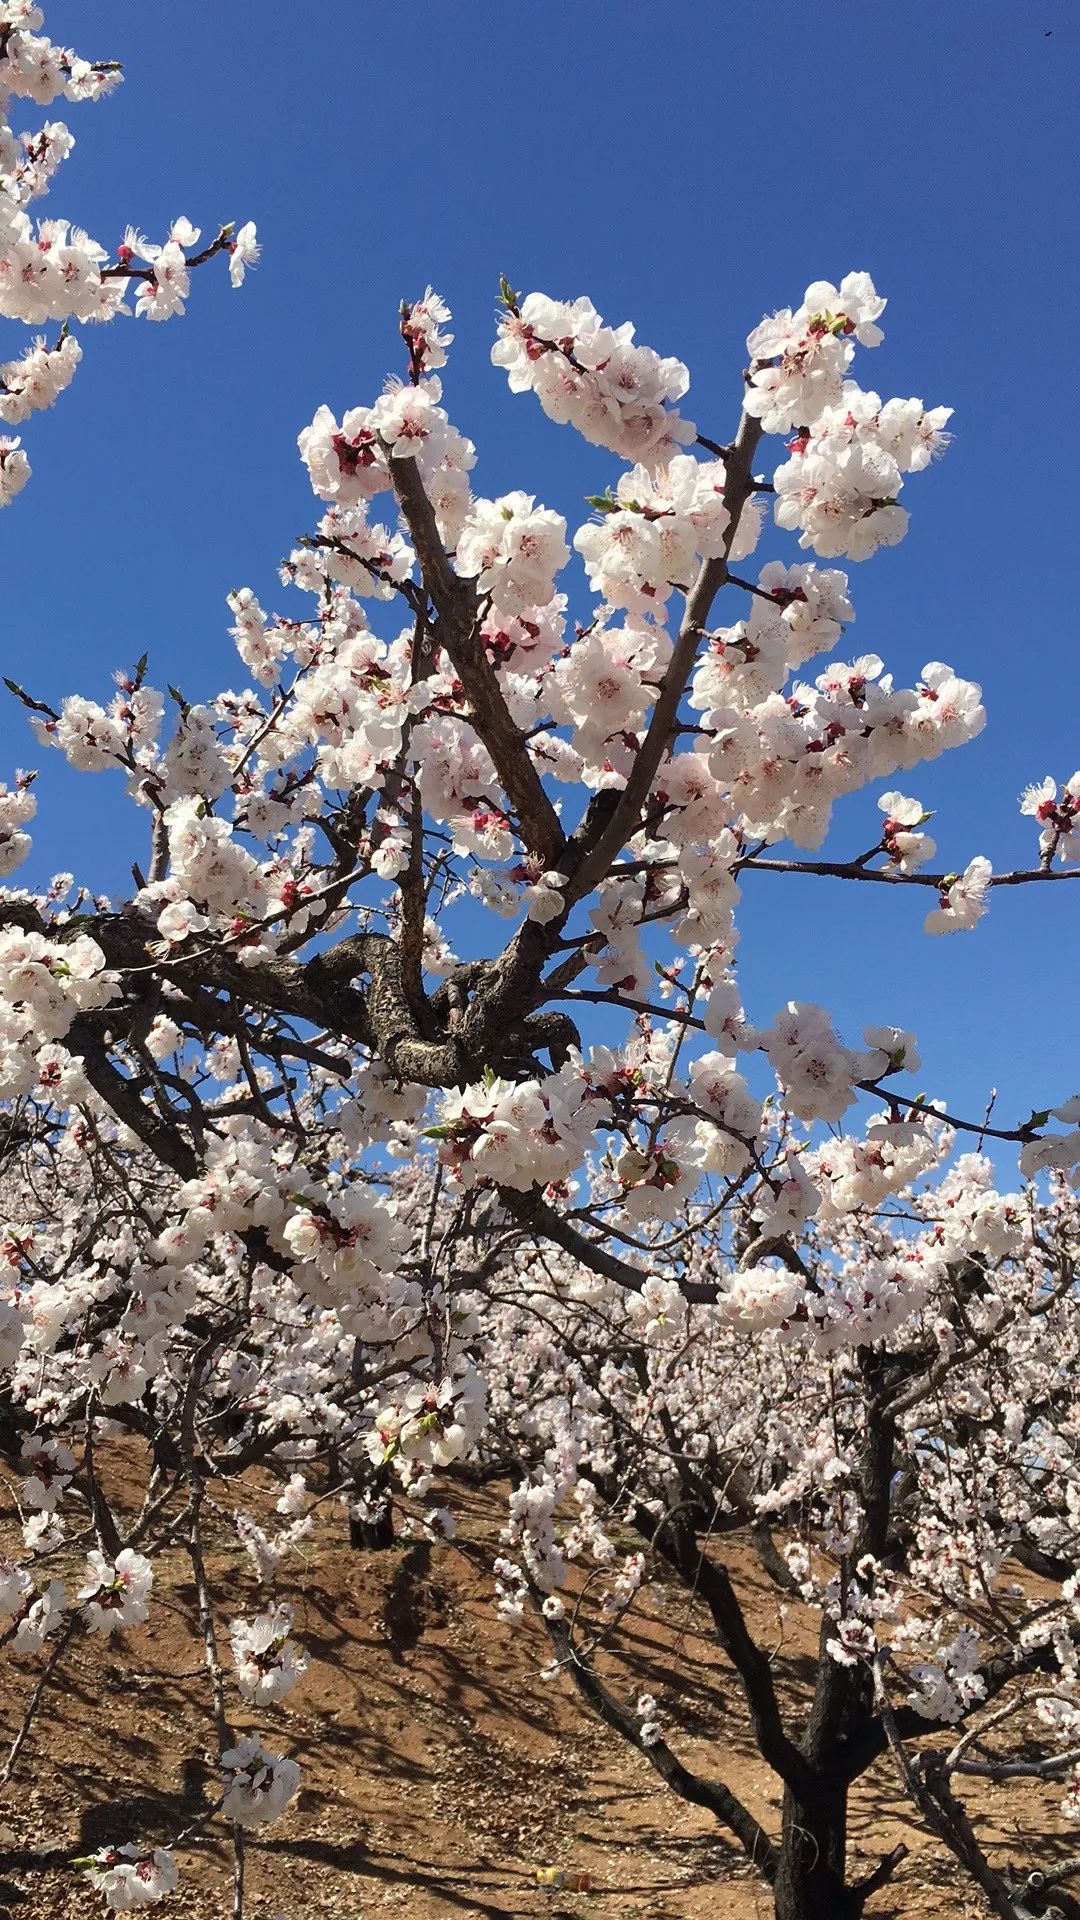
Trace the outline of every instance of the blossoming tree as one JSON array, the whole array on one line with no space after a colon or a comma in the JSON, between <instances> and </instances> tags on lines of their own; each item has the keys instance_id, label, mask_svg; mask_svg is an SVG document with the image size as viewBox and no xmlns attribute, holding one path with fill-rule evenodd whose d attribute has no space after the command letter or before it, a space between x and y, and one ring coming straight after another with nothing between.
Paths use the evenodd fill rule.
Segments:
<instances>
[{"instance_id":1,"label":"blossoming tree","mask_svg":"<svg viewBox=\"0 0 1080 1920\"><path fill-rule=\"evenodd\" d=\"M235 1520L266 1583L323 1488L370 1518L393 1481L438 1532L447 1474L464 1462L511 1461L514 1477L500 1605L535 1604L586 1701L734 1834L774 1892L779 1920L855 1917L900 1863L896 1855L849 1872L846 1800L853 1780L890 1750L905 1791L1003 1915L1022 1894L991 1862L956 1794L965 1772L1012 1778L1023 1763L983 1737L1029 1709L1046 1736L1043 1775L1068 1775L1078 1722L1074 1348L1080 1100L996 1128L912 1092L916 1038L885 1023L852 1044L819 1007L792 1000L765 1023L734 963L741 890L794 873L929 893L928 933L974 929L997 888L1075 878L1080 847L1080 776L1033 785L1022 801L1040 831L1029 870L938 872L913 770L983 727L979 687L939 661L899 688L876 656L837 657L854 606L841 568L904 538L906 483L946 447L948 410L864 390L854 370L880 342L883 299L863 272L814 286L751 332L729 440L700 432L682 410L690 375L592 307L503 287L493 360L517 392L612 456L611 484L574 530L524 490L488 499L474 491L475 449L443 406L449 311L433 291L401 309L402 378L339 416L324 405L298 436L319 516L281 568L296 611L268 616L251 588L231 594L232 633L251 685L197 705L135 664L109 700L10 683L44 747L125 782L139 821L130 898L108 902L62 882L0 896L0 1094L5 1102L1 1330L9 1436L22 1461L23 1557L0 1569L0 1605L14 1659L40 1663L6 1779L75 1634L119 1634L148 1615L156 1550L180 1537L191 1558L222 1781L205 1814L232 1824L237 1918L244 1912L244 1830L276 1817L297 1791L296 1765L230 1725L230 1700L270 1708L304 1671L282 1606L231 1624L232 1677L201 1543L206 1487L261 1462L282 1479L280 1535ZM71 145L62 126L17 136L0 118L0 315L61 330L0 369L0 415L13 427L58 396L79 360L71 321L181 312L192 266L222 251L237 282L257 254L253 228L222 227L207 248L182 220L159 248L130 232L113 256L61 222L32 227L27 210ZM654 1561L702 1597L744 1689L750 1728L784 1788L783 1822L769 1833L726 1785L694 1777L678 1759L678 1701L622 1703L597 1672L585 1616L559 1595L590 1557L609 1570L597 1633L609 1633ZM820 1655L803 1721L785 1714L724 1562L724 1536L740 1529L781 1589L821 1615ZM2 100L96 97L117 77L51 45L29 0L3 0L0 39ZM164 1898L177 1881L173 1852L134 1837L83 1862L114 1911ZM8 881L31 853L32 775L0 792L0 870ZM143 1439L150 1466L141 1510L119 1510L103 1463L112 1435ZM855 855L819 857L836 799L871 788ZM18 440L0 440L0 501L11 501L30 473ZM982 1147L1018 1152L1023 1191L999 1193ZM588 620L567 619L572 548L593 592ZM93 1539L81 1585L71 1588L68 1515ZM911 1745L936 1720L965 1728L947 1752ZM1018 1565L1051 1583L1045 1605L1016 1583ZM586 1031L598 1007L620 1037L602 1047Z\"/></svg>"},{"instance_id":2,"label":"blossoming tree","mask_svg":"<svg viewBox=\"0 0 1080 1920\"><path fill-rule=\"evenodd\" d=\"M1074 1851L1005 1862L984 1835L987 1813L1035 1827L1047 1803L1023 1796L1056 1792L1064 1825L1077 1817L1075 1423L1077 1200L1063 1185L1050 1201L996 1192L988 1159L952 1152L948 1129L893 1135L873 1126L864 1140L846 1136L805 1156L823 1202L814 1221L764 1266L749 1203L742 1210L741 1261L720 1226L697 1219L693 1256L678 1225L637 1291L581 1272L561 1254L529 1253L489 1296L487 1451L518 1464L499 1579L499 1610L509 1621L539 1610L554 1645L550 1677L569 1676L591 1709L647 1757L675 1794L714 1813L773 1887L779 1915L857 1914L903 1863L904 1845L882 1856L865 1810L849 1829L849 1796L874 1763L983 1891L993 1912L1006 1917L1055 1910L1059 1888L1080 1870ZM618 1681L624 1625L659 1572L677 1619L700 1607L734 1672L742 1708L726 1706L732 1736L751 1737L785 1797L782 1831L773 1833L740 1797L737 1780L694 1772L680 1755L682 1700L675 1682L661 1700ZM768 1634L748 1609L747 1547L777 1594ZM793 1681L775 1647L818 1631L809 1680ZM976 1815L963 1802L974 1783L1005 1801Z\"/></svg>"}]
</instances>

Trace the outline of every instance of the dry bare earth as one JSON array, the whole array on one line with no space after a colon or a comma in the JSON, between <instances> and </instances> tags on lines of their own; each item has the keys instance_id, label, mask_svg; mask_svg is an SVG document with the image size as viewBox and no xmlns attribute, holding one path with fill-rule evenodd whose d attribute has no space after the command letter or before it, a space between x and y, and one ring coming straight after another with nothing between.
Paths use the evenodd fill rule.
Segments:
<instances>
[{"instance_id":1,"label":"dry bare earth","mask_svg":"<svg viewBox=\"0 0 1080 1920\"><path fill-rule=\"evenodd\" d=\"M494 1615L490 1569L503 1510L494 1492L454 1497L462 1528L456 1543L360 1554L347 1548L340 1519L327 1515L307 1548L284 1566L280 1594L296 1607L296 1634L312 1660L308 1674L284 1706L264 1714L234 1709L234 1724L300 1761L304 1780L296 1803L248 1849L249 1920L405 1914L412 1920L544 1915L550 1920L766 1920L771 1903L709 1816L676 1801L640 1755L588 1718L568 1679L540 1680L548 1646L538 1623L507 1629ZM161 1843L194 1817L213 1789L212 1736L189 1571L180 1551L159 1558L151 1623L111 1645L85 1636L74 1646L0 1806L0 1920L101 1920L102 1903L77 1872L38 1850L56 1845L68 1856L132 1837ZM737 1683L710 1640L703 1615L674 1590L654 1593L621 1630L621 1655L606 1660L607 1675L623 1696L655 1692L679 1755L698 1770L725 1778L768 1824L778 1820L777 1784L741 1735ZM983 1905L960 1889L952 1857L908 1823L888 1761L870 1774L853 1808L853 1844L867 1865L903 1838L913 1854L869 1912L934 1920L983 1916ZM782 1619L775 1593L750 1557L728 1557L756 1631L772 1649L784 1691L804 1685L814 1629L795 1607ZM997 1823L986 1830L1000 1859L1033 1860L1072 1850L1053 1798L1022 1787L996 1795ZM231 1857L227 1843L205 1841L183 1851L181 1886L162 1913L218 1920L230 1910ZM219 1521L208 1559L220 1626L261 1604L246 1557ZM12 1739L41 1661L5 1657L0 1731ZM593 1890L580 1894L538 1889L535 1869L549 1864L588 1871ZM243 1489L251 1511L269 1510L267 1488Z\"/></svg>"}]
</instances>

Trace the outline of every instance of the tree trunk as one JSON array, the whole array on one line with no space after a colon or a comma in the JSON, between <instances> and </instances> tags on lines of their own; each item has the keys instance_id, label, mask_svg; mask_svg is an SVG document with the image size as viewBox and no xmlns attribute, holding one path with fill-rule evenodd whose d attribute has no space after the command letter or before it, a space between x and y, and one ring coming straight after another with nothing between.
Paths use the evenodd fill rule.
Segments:
<instances>
[{"instance_id":1,"label":"tree trunk","mask_svg":"<svg viewBox=\"0 0 1080 1920\"><path fill-rule=\"evenodd\" d=\"M393 1546L395 1538L392 1494L386 1490L387 1474L382 1470L376 1470L374 1477L363 1486L354 1478L348 1478L352 1492L359 1498L364 1498L375 1510L371 1517L363 1518L352 1512L349 1516L349 1545L352 1550L384 1550ZM331 1445L327 1453L328 1472L327 1479L328 1491L346 1487L347 1478L336 1447Z\"/></svg>"},{"instance_id":2,"label":"tree trunk","mask_svg":"<svg viewBox=\"0 0 1080 1920\"><path fill-rule=\"evenodd\" d=\"M846 1887L847 1804L850 1782L848 1763L853 1743L867 1728L873 1711L872 1682L865 1666L846 1666L834 1660L829 1649L836 1622L824 1616L820 1634L817 1678L807 1731L801 1747L812 1771L798 1798L790 1788L785 1793L780 1863L774 1889L776 1920L859 1920L869 1893ZM895 1422L878 1401L885 1366L880 1356L863 1349L859 1364L866 1394L866 1428L859 1481L864 1509L853 1560L866 1553L881 1559L888 1548L896 1440Z\"/></svg>"},{"instance_id":3,"label":"tree trunk","mask_svg":"<svg viewBox=\"0 0 1080 1920\"><path fill-rule=\"evenodd\" d=\"M350 1515L349 1528L349 1540L351 1549L384 1550L393 1546L395 1537L394 1531L392 1503L388 1500L373 1519L363 1519Z\"/></svg>"},{"instance_id":4,"label":"tree trunk","mask_svg":"<svg viewBox=\"0 0 1080 1920\"><path fill-rule=\"evenodd\" d=\"M797 1799L790 1789L785 1793L780 1864L774 1887L776 1920L858 1920L859 1902L845 1886L847 1805L847 1785L842 1781L834 1786L823 1782L810 1801Z\"/></svg>"}]
</instances>

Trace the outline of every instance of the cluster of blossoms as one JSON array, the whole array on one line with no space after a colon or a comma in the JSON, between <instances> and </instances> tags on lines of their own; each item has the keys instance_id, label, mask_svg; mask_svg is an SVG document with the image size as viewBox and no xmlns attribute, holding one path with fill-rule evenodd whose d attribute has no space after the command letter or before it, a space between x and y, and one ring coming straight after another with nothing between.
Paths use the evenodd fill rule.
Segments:
<instances>
[{"instance_id":1,"label":"cluster of blossoms","mask_svg":"<svg viewBox=\"0 0 1080 1920\"><path fill-rule=\"evenodd\" d=\"M309 1196L294 1192L294 1199L306 1199L281 1227L281 1240L293 1260L296 1282L315 1296L333 1300L345 1297L355 1289L384 1287L408 1241L392 1209L381 1204L370 1189L357 1182L332 1195L314 1189Z\"/></svg>"},{"instance_id":2,"label":"cluster of blossoms","mask_svg":"<svg viewBox=\"0 0 1080 1920\"><path fill-rule=\"evenodd\" d=\"M237 1536L249 1559L254 1576L261 1586L271 1591L275 1589L282 1564L294 1547L310 1534L312 1526L311 1514L298 1514L272 1538L246 1511L242 1510L234 1516ZM247 1623L239 1623L243 1629L243 1643L245 1647L250 1629ZM274 1620L274 1614L258 1618ZM252 1677L250 1667L247 1674Z\"/></svg>"},{"instance_id":3,"label":"cluster of blossoms","mask_svg":"<svg viewBox=\"0 0 1080 1920\"><path fill-rule=\"evenodd\" d=\"M764 602L757 601L749 619L714 634L694 673L689 700L703 715L704 739L696 754L680 756L684 765L696 767L704 807L718 825L739 810L744 833L771 841L787 837L800 846L818 847L826 835L835 801L875 779L887 777L976 737L986 722L979 687L940 662L928 662L915 689L896 689L875 654L830 663L810 684L798 681L784 694L793 645L790 625ZM843 575L832 575L838 597L847 589ZM928 858L932 843L914 842L914 849Z\"/></svg>"},{"instance_id":4,"label":"cluster of blossoms","mask_svg":"<svg viewBox=\"0 0 1080 1920\"><path fill-rule=\"evenodd\" d=\"M971 930L988 910L987 893L992 874L991 863L983 856L977 856L970 861L962 874L945 876L941 889L938 907L931 910L924 922L925 931L936 934Z\"/></svg>"},{"instance_id":5,"label":"cluster of blossoms","mask_svg":"<svg viewBox=\"0 0 1080 1920\"><path fill-rule=\"evenodd\" d=\"M8 505L27 483L31 475L31 469L28 457L22 449L19 437L0 436L0 507Z\"/></svg>"},{"instance_id":6,"label":"cluster of blossoms","mask_svg":"<svg viewBox=\"0 0 1080 1920\"><path fill-rule=\"evenodd\" d=\"M909 1670L914 1687L908 1696L909 1702L925 1720L954 1725L961 1721L972 1707L985 1697L986 1685L980 1670L984 1655L979 1638L967 1628L961 1630L935 1660L914 1662Z\"/></svg>"},{"instance_id":7,"label":"cluster of blossoms","mask_svg":"<svg viewBox=\"0 0 1080 1920\"><path fill-rule=\"evenodd\" d=\"M58 1629L63 1620L67 1603L65 1591L60 1581L52 1580L39 1590L27 1568L4 1559L0 1564L0 1616L5 1622L5 1638L9 1633L12 1651L18 1655L38 1653L51 1633Z\"/></svg>"},{"instance_id":8,"label":"cluster of blossoms","mask_svg":"<svg viewBox=\"0 0 1080 1920\"><path fill-rule=\"evenodd\" d=\"M70 1484L76 1463L72 1451L61 1440L36 1434L27 1436L22 1445L21 1462L29 1471L22 1483L21 1498L23 1505L39 1512L51 1514Z\"/></svg>"},{"instance_id":9,"label":"cluster of blossoms","mask_svg":"<svg viewBox=\"0 0 1080 1920\"><path fill-rule=\"evenodd\" d=\"M439 1107L438 1124L429 1131L438 1141L438 1157L457 1183L467 1187L481 1180L518 1190L558 1183L572 1176L593 1133L596 1115L584 1100L579 1067L573 1060L559 1072L542 1081L506 1082L495 1077L444 1096Z\"/></svg>"},{"instance_id":10,"label":"cluster of blossoms","mask_svg":"<svg viewBox=\"0 0 1080 1920\"><path fill-rule=\"evenodd\" d=\"M429 285L421 301L411 303L403 302L401 310L401 333L408 346L412 364L419 371L433 371L447 364L447 349L454 339L454 334L442 331L452 315L446 303Z\"/></svg>"},{"instance_id":11,"label":"cluster of blossoms","mask_svg":"<svg viewBox=\"0 0 1080 1920\"><path fill-rule=\"evenodd\" d=\"M87 1863L87 1872L94 1889L103 1894L108 1908L114 1912L127 1912L158 1903L174 1891L178 1883L179 1873L173 1855L169 1850L157 1848L142 1852L131 1842L122 1846L102 1848Z\"/></svg>"},{"instance_id":12,"label":"cluster of blossoms","mask_svg":"<svg viewBox=\"0 0 1080 1920\"><path fill-rule=\"evenodd\" d=\"M317 496L339 508L363 506L381 492L393 490L393 460L414 459L432 490L431 499L441 538L454 545L465 526L471 498L467 475L476 462L475 447L454 428L439 402L442 397L441 381L430 374L417 384L391 383L373 406L347 409L339 423L328 406L319 407L310 425L299 434L299 449Z\"/></svg>"},{"instance_id":13,"label":"cluster of blossoms","mask_svg":"<svg viewBox=\"0 0 1080 1920\"><path fill-rule=\"evenodd\" d=\"M222 1811L226 1817L242 1827L252 1829L267 1825L278 1818L295 1795L299 1787L300 1770L296 1762L276 1754L263 1747L258 1735L246 1737L235 1747L222 1754Z\"/></svg>"},{"instance_id":14,"label":"cluster of blossoms","mask_svg":"<svg viewBox=\"0 0 1080 1920\"><path fill-rule=\"evenodd\" d=\"M922 807L919 801L894 791L881 795L877 804L885 817L882 833L882 846L888 857L889 869L901 874L912 874L929 861L937 850L933 838L919 830L931 816Z\"/></svg>"},{"instance_id":15,"label":"cluster of blossoms","mask_svg":"<svg viewBox=\"0 0 1080 1920\"><path fill-rule=\"evenodd\" d=\"M537 509L533 497L517 492L492 501L479 499L472 504L457 543L456 557L459 570L466 578L473 578L497 615L514 618L547 604L553 599L555 577L570 555L565 542L566 524L562 517L544 508Z\"/></svg>"},{"instance_id":16,"label":"cluster of blossoms","mask_svg":"<svg viewBox=\"0 0 1080 1920\"><path fill-rule=\"evenodd\" d=\"M847 382L838 405L824 409L812 425L787 444L792 457L774 473L776 525L800 534L800 544L826 558L844 555L854 560L866 559L881 548L897 545L906 533L910 515L896 502L905 474L921 471L948 443L945 427L951 408L925 409L919 399L881 401L879 396Z\"/></svg>"},{"instance_id":17,"label":"cluster of blossoms","mask_svg":"<svg viewBox=\"0 0 1080 1920\"><path fill-rule=\"evenodd\" d=\"M791 1002L759 1038L784 1090L785 1101L791 1113L803 1120L837 1122L855 1098L858 1084L900 1071L917 1071L919 1060L912 1035L897 1030L873 1027L866 1029L867 1051L859 1053L840 1044L827 1013L816 1004Z\"/></svg>"},{"instance_id":18,"label":"cluster of blossoms","mask_svg":"<svg viewBox=\"0 0 1080 1920\"><path fill-rule=\"evenodd\" d=\"M1029 1180L1044 1172L1053 1171L1068 1179L1073 1186L1080 1186L1080 1095L1074 1097L1049 1111L1046 1117L1062 1124L1069 1130L1062 1134L1044 1134L1028 1140L1021 1149L1019 1160L1020 1172Z\"/></svg>"},{"instance_id":19,"label":"cluster of blossoms","mask_svg":"<svg viewBox=\"0 0 1080 1920\"><path fill-rule=\"evenodd\" d=\"M492 363L505 369L512 392L534 391L548 418L573 425L588 442L650 467L664 463L673 451L695 440L696 428L681 417L673 404L688 391L689 375L684 363L636 343L632 324L608 327L586 297L565 303L535 292L520 301L505 285L498 338L492 350Z\"/></svg>"},{"instance_id":20,"label":"cluster of blossoms","mask_svg":"<svg viewBox=\"0 0 1080 1920\"><path fill-rule=\"evenodd\" d=\"M48 1043L63 1040L79 1016L108 1005L117 990L115 976L106 968L104 952L90 936L81 934L70 940L50 940L38 932L10 928L0 930L0 1096L10 1098L37 1084L39 1063L49 1051Z\"/></svg>"},{"instance_id":21,"label":"cluster of blossoms","mask_svg":"<svg viewBox=\"0 0 1080 1920\"><path fill-rule=\"evenodd\" d=\"M77 771L95 771L148 759L163 718L164 702L160 692L139 686L119 675L119 690L107 708L77 695L64 698L59 714L33 722L40 744L58 748Z\"/></svg>"},{"instance_id":22,"label":"cluster of blossoms","mask_svg":"<svg viewBox=\"0 0 1080 1920\"><path fill-rule=\"evenodd\" d=\"M824 1225L845 1214L877 1208L888 1196L898 1194L939 1163L943 1150L943 1132L931 1115L902 1120L887 1110L869 1119L863 1137L843 1136L808 1152L802 1159L803 1170L814 1183L818 1193L817 1217Z\"/></svg>"},{"instance_id":23,"label":"cluster of blossoms","mask_svg":"<svg viewBox=\"0 0 1080 1920\"><path fill-rule=\"evenodd\" d=\"M876 323L887 303L876 291L868 274L860 272L846 275L838 288L825 280L810 284L798 309L784 309L765 319L748 335L747 348L753 362L745 405L749 415L761 420L764 431L775 434L810 425L841 400L844 377L853 360L855 342L870 349L879 345L885 335Z\"/></svg>"},{"instance_id":24,"label":"cluster of blossoms","mask_svg":"<svg viewBox=\"0 0 1080 1920\"><path fill-rule=\"evenodd\" d=\"M76 1595L82 1624L90 1631L107 1636L142 1623L148 1618L153 1572L149 1560L131 1549L122 1549L113 1564L97 1549L88 1555L85 1584ZM40 1591L26 1567L10 1562L0 1562L0 1613L14 1619L13 1646L17 1653L36 1653L48 1637L58 1631L68 1612L68 1597L62 1581L53 1578ZM63 1528L52 1524L53 1506L48 1506L23 1530L30 1550L45 1550L63 1540ZM25 1484L32 1491L35 1474ZM54 1489L57 1499L63 1487ZM68 1476L61 1476L65 1486Z\"/></svg>"},{"instance_id":25,"label":"cluster of blossoms","mask_svg":"<svg viewBox=\"0 0 1080 1920\"><path fill-rule=\"evenodd\" d=\"M1039 847L1044 862L1049 864L1055 857L1065 864L1080 861L1080 770L1064 783L1059 796L1057 784L1050 776L1026 789L1021 799L1021 812L1035 819L1040 825Z\"/></svg>"},{"instance_id":26,"label":"cluster of blossoms","mask_svg":"<svg viewBox=\"0 0 1080 1920\"><path fill-rule=\"evenodd\" d=\"M457 1375L446 1375L438 1385L417 1382L406 1390L398 1402L386 1402L376 1408L366 1445L372 1463L383 1468L393 1462L396 1471L405 1484L418 1487L429 1469L447 1467L474 1454L479 1436L486 1423L486 1393L483 1380L473 1367L465 1366Z\"/></svg>"},{"instance_id":27,"label":"cluster of blossoms","mask_svg":"<svg viewBox=\"0 0 1080 1920\"><path fill-rule=\"evenodd\" d=\"M727 555L738 561L752 551L760 531L761 514L755 507L746 508L729 543L731 517L724 498L726 471L723 460L702 462L690 455L676 455L655 473L640 464L621 477L614 495L599 502L600 519L577 532L574 544L584 561L592 588L612 606L643 616L660 615L673 587L686 587L693 579L699 560Z\"/></svg>"},{"instance_id":28,"label":"cluster of blossoms","mask_svg":"<svg viewBox=\"0 0 1080 1920\"><path fill-rule=\"evenodd\" d=\"M79 1597L87 1624L91 1630L109 1636L118 1631L143 1623L149 1617L149 1597L153 1582L153 1569L146 1557L129 1548L117 1553L115 1563L110 1563L100 1551L92 1551L88 1558L86 1585L80 1590Z\"/></svg>"},{"instance_id":29,"label":"cluster of blossoms","mask_svg":"<svg viewBox=\"0 0 1080 1920\"><path fill-rule=\"evenodd\" d=\"M27 775L16 778L13 790L9 791L6 785L0 784L0 879L5 879L25 860L31 849L31 837L23 830L36 813L36 800L31 790L32 783Z\"/></svg>"},{"instance_id":30,"label":"cluster of blossoms","mask_svg":"<svg viewBox=\"0 0 1080 1920\"><path fill-rule=\"evenodd\" d=\"M231 1630L231 1642L238 1686L245 1699L255 1706L262 1707L282 1699L291 1692L307 1668L305 1657L290 1639L293 1617L292 1608L282 1602L269 1613L256 1616L253 1620L234 1620Z\"/></svg>"},{"instance_id":31,"label":"cluster of blossoms","mask_svg":"<svg viewBox=\"0 0 1080 1920\"><path fill-rule=\"evenodd\" d=\"M21 424L36 412L50 407L71 382L82 357L81 348L72 336L66 335L56 348L49 348L43 338L38 340L19 358L0 366L0 418L9 426Z\"/></svg>"},{"instance_id":32,"label":"cluster of blossoms","mask_svg":"<svg viewBox=\"0 0 1080 1920\"><path fill-rule=\"evenodd\" d=\"M920 399L882 401L845 377L857 345L876 347L884 336L876 323L886 304L866 273L848 274L838 288L825 281L811 284L798 310L787 309L766 320L749 335L747 346L753 360L745 406L767 433L795 432L787 447L792 457L775 471L777 525L800 534L800 544L827 558L842 554L859 560L904 538L909 516L896 500L905 474L922 470L949 442L945 427L952 409L925 409Z\"/></svg>"},{"instance_id":33,"label":"cluster of blossoms","mask_svg":"<svg viewBox=\"0 0 1080 1920\"><path fill-rule=\"evenodd\" d=\"M663 1730L658 1718L657 1702L654 1696L646 1693L639 1696L635 1705L635 1711L640 1721L639 1736L642 1743L646 1748L654 1746L663 1738Z\"/></svg>"},{"instance_id":34,"label":"cluster of blossoms","mask_svg":"<svg viewBox=\"0 0 1080 1920\"><path fill-rule=\"evenodd\" d=\"M758 1330L767 1328L786 1329L800 1314L805 1318L804 1287L800 1280L782 1268L763 1263L737 1272L733 1275L724 1300L725 1309L733 1325L743 1329Z\"/></svg>"}]
</instances>

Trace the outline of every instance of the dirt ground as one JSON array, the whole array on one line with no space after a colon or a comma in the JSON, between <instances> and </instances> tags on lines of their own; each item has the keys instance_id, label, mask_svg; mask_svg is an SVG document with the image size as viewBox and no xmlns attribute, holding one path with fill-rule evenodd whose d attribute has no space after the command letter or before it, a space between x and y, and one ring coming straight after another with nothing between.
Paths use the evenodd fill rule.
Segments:
<instances>
[{"instance_id":1,"label":"dirt ground","mask_svg":"<svg viewBox=\"0 0 1080 1920\"><path fill-rule=\"evenodd\" d=\"M327 1514L310 1540L284 1564L279 1593L296 1607L295 1634L312 1664L284 1705L268 1711L233 1710L234 1724L301 1763L302 1789L284 1817L248 1843L247 1920L353 1920L398 1913L413 1920L544 1915L551 1920L768 1920L770 1901L711 1817L678 1802L639 1754L589 1718L568 1679L541 1680L549 1649L538 1623L509 1628L494 1616L490 1567L502 1512L496 1492L457 1498L458 1541L361 1554L348 1548L340 1518ZM76 1641L0 1803L0 1920L100 1920L103 1902L62 1858L133 1837L161 1844L194 1817L213 1785L212 1736L189 1571L180 1551L159 1558L151 1622L110 1644L89 1636ZM625 1624L606 1673L623 1697L653 1691L678 1753L693 1769L726 1780L768 1825L778 1818L777 1784L743 1740L734 1675L710 1641L704 1616L675 1591L649 1592L642 1611ZM853 1850L867 1867L902 1838L912 1855L867 1912L880 1920L981 1920L986 1908L959 1887L953 1859L904 1818L894 1774L886 1761L867 1778L853 1807ZM996 1825L981 1827L997 1858L1031 1862L1074 1850L1053 1800L1023 1787L998 1791ZM737 1554L731 1566L757 1632L774 1650L782 1693L798 1687L812 1640L810 1622L778 1611L776 1596L752 1560ZM160 1911L197 1920L222 1920L230 1913L231 1858L226 1844L204 1839L180 1850L181 1886ZM220 1626L261 1604L246 1557L220 1523L207 1558ZM42 1662L5 1657L0 1670L0 1730L6 1754ZM549 1865L590 1874L590 1892L539 1889L535 1870Z\"/></svg>"}]
</instances>

